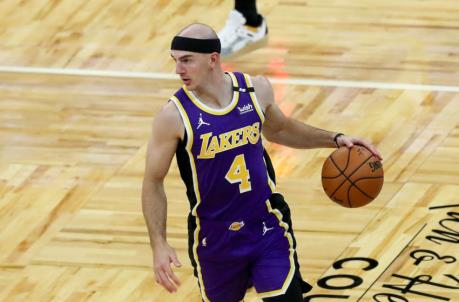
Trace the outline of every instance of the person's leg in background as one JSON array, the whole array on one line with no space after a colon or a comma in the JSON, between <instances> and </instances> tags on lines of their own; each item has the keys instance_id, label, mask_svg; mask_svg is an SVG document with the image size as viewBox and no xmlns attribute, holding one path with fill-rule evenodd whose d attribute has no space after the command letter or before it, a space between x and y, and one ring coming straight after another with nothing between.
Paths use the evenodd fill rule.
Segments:
<instances>
[{"instance_id":1,"label":"person's leg in background","mask_svg":"<svg viewBox=\"0 0 459 302\"><path fill-rule=\"evenodd\" d=\"M224 27L218 34L222 44L222 50L221 54L224 56L228 56L236 54L241 54L263 45L267 40L268 31L266 21L264 17L258 13L256 6L256 0L235 0L235 9L231 11Z\"/></svg>"},{"instance_id":2,"label":"person's leg in background","mask_svg":"<svg viewBox=\"0 0 459 302\"><path fill-rule=\"evenodd\" d=\"M258 27L262 24L263 18L258 12L256 6L256 0L235 0L235 10L242 14L246 20L245 25L253 27Z\"/></svg>"}]
</instances>

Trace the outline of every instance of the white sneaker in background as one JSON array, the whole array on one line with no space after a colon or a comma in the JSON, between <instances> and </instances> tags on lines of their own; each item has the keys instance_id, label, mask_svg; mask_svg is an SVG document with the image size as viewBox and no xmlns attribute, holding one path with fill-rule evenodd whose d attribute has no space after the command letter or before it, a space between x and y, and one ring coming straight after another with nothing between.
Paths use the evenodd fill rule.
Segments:
<instances>
[{"instance_id":1,"label":"white sneaker in background","mask_svg":"<svg viewBox=\"0 0 459 302\"><path fill-rule=\"evenodd\" d=\"M245 25L246 19L241 13L236 10L232 10L230 13L223 29L218 32L222 47L221 51L221 55L225 57L237 54L241 54L262 46L266 44L268 31L266 22L264 18L261 25L257 27L253 27Z\"/></svg>"}]
</instances>

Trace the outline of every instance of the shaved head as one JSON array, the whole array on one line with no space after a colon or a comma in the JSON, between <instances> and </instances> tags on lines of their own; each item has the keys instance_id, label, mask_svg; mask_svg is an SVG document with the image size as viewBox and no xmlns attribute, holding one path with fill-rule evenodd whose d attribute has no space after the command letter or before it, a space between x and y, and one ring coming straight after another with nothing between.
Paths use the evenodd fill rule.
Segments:
<instances>
[{"instance_id":1,"label":"shaved head","mask_svg":"<svg viewBox=\"0 0 459 302\"><path fill-rule=\"evenodd\" d=\"M209 26L204 24L198 23L194 23L189 25L180 31L177 35L178 36L191 38L202 39L218 39L218 36L216 32Z\"/></svg>"},{"instance_id":2,"label":"shaved head","mask_svg":"<svg viewBox=\"0 0 459 302\"><path fill-rule=\"evenodd\" d=\"M180 77L189 90L201 89L204 87L211 87L210 83L221 85L225 83L231 86L231 79L226 78L222 68L220 59L221 43L216 32L210 26L199 23L193 23L182 29L172 40L170 53L176 64L176 72Z\"/></svg>"}]
</instances>

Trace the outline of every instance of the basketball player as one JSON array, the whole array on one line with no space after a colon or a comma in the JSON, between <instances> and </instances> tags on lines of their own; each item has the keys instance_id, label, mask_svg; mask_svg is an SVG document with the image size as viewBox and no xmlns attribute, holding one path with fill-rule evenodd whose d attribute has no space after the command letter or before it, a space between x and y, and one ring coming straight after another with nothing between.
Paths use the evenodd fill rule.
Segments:
<instances>
[{"instance_id":1,"label":"basketball player","mask_svg":"<svg viewBox=\"0 0 459 302\"><path fill-rule=\"evenodd\" d=\"M268 30L265 18L258 13L256 6L256 0L235 0L235 6L234 10L230 11L229 15L224 27L218 33L221 43L221 56L229 56L246 52L261 46L267 41Z\"/></svg>"},{"instance_id":2,"label":"basketball player","mask_svg":"<svg viewBox=\"0 0 459 302\"><path fill-rule=\"evenodd\" d=\"M154 119L151 139L148 147L142 197L143 212L146 220L154 257L154 270L156 281L170 292L176 291L180 281L171 269L172 262L177 267L181 266L174 249L167 243L166 232L167 202L163 182L175 153L190 204L190 213L188 218L189 236L189 253L199 285L203 301L231 302L242 301L248 287L254 286L263 301L280 301L291 302L302 301L302 294L312 288L302 280L295 250L295 241L291 227L290 211L282 196L276 192L274 174L271 163L262 145L262 132L269 141L296 148L312 148L363 145L380 158L380 155L373 145L362 139L315 128L285 116L275 103L272 88L268 80L260 76L253 77L239 72L224 72L220 64L220 42L215 32L208 26L201 24L192 24L181 31L172 41L170 54L176 63L176 71L184 85L171 98Z\"/></svg>"}]
</instances>

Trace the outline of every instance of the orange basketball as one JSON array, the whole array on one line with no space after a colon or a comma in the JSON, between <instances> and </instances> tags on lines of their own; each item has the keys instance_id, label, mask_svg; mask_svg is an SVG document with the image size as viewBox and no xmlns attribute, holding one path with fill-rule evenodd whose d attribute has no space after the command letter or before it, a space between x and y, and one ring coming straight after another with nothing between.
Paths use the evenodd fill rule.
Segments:
<instances>
[{"instance_id":1,"label":"orange basketball","mask_svg":"<svg viewBox=\"0 0 459 302\"><path fill-rule=\"evenodd\" d=\"M324 163L322 169L322 184L325 192L332 200L342 206L350 208L360 207L369 203L377 197L383 185L384 179L384 174L382 164L379 159L363 146L354 145L352 148L342 147L331 153Z\"/></svg>"}]
</instances>

